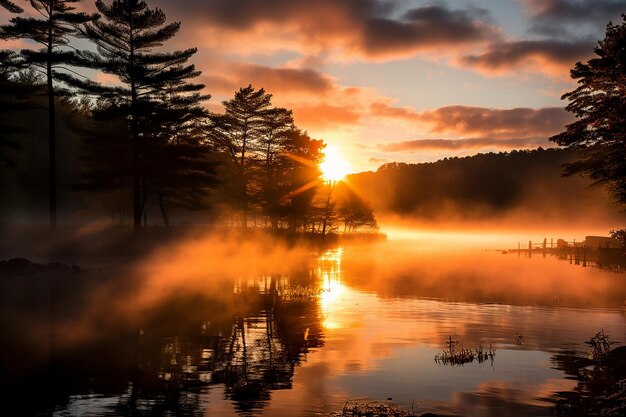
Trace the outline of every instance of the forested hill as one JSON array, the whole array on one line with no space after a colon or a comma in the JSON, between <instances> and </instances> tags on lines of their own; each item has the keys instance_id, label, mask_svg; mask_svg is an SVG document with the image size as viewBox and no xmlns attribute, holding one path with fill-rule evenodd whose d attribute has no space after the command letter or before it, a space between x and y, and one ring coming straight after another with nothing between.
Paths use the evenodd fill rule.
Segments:
<instances>
[{"instance_id":1,"label":"forested hill","mask_svg":"<svg viewBox=\"0 0 626 417\"><path fill-rule=\"evenodd\" d=\"M562 165L576 159L575 152L561 149L540 149L536 150L481 154L460 158L447 158L436 162L415 164L391 163L382 166L375 172L368 172L352 175L348 180L352 187L375 208L378 214L412 215L419 218L454 217L468 219L482 218L524 212L539 219L556 218L581 220L593 216L606 216L617 218L622 216L601 187L591 187L588 179L577 176L562 177Z\"/></svg>"}]
</instances>

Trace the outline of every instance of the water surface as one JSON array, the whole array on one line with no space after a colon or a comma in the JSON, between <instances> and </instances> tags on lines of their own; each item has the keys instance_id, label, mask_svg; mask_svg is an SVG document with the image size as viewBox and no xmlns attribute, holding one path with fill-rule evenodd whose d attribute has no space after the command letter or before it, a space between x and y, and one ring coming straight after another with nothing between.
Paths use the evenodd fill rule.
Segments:
<instances>
[{"instance_id":1,"label":"water surface","mask_svg":"<svg viewBox=\"0 0 626 417\"><path fill-rule=\"evenodd\" d=\"M6 407L28 414L81 415L180 415L217 416L250 415L292 416L332 415L351 399L393 400L409 411L468 416L537 416L584 412L571 404L583 403L592 374L574 365L571 358L587 356L589 348L584 342L601 330L621 345L626 341L626 320L622 309L626 294L625 275L567 263L550 256L524 256L416 240L394 240L375 244L351 245L318 252L274 253L267 248L255 258L222 255L223 263L199 249L182 251L168 260L160 255L144 264L89 270L76 274L36 274L2 278L2 390ZM434 359L451 339L466 347L491 346L497 353L492 361L455 366L438 364Z\"/></svg>"}]
</instances>

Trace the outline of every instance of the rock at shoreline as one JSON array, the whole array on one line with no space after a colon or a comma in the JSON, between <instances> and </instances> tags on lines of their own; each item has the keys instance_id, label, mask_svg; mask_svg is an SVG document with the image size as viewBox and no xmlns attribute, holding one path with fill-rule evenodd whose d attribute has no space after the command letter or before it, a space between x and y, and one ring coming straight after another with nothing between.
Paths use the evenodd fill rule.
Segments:
<instances>
[{"instance_id":1,"label":"rock at shoreline","mask_svg":"<svg viewBox=\"0 0 626 417\"><path fill-rule=\"evenodd\" d=\"M14 259L0 261L0 274L5 275L11 274L16 275L26 275L49 272L68 272L77 273L81 272L80 268L76 265L68 265L56 262L47 265L34 263L29 260L22 258L12 258Z\"/></svg>"}]
</instances>

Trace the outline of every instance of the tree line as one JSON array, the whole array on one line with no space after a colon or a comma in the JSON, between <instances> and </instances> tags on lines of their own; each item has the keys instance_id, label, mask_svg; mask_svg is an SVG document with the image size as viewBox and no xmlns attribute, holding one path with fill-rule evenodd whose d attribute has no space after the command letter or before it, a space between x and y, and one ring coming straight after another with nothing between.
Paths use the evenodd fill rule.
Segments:
<instances>
[{"instance_id":1,"label":"tree line","mask_svg":"<svg viewBox=\"0 0 626 417\"><path fill-rule=\"evenodd\" d=\"M590 180L577 176L569 179L562 176L563 166L577 157L576 150L550 148L540 149L479 154L473 156L445 158L437 162L412 164L402 163L390 163L383 165L375 172L360 173L349 177L350 183L365 199L371 201L377 213L387 213L415 219L453 219L476 220L500 218L514 214L522 214L529 219L544 220L548 219L553 222L583 220L602 215L618 220L621 216L616 207L611 208L611 199L606 190L598 187L590 188Z\"/></svg>"},{"instance_id":2,"label":"tree line","mask_svg":"<svg viewBox=\"0 0 626 417\"><path fill-rule=\"evenodd\" d=\"M1 50L0 85L0 141L3 168L27 164L23 138L36 134L45 135L47 146L47 174L36 167L39 188L43 177L47 179L48 210L52 229L57 225L59 174L67 164L77 163L80 179L72 178L72 189L80 191L122 224L130 211L135 230L146 224L148 213L157 212L165 225L171 224L172 212L204 212L245 228L251 225L298 231L324 232L336 229L342 220L346 230L376 225L370 208L354 193L337 193L330 204L331 188L320 180L319 164L323 158L324 142L311 137L296 126L290 110L271 105L272 95L251 85L238 90L232 99L223 102L224 113L210 113L203 104L211 98L197 78L202 74L190 61L197 48L173 51L164 45L179 32L180 22L168 23L164 12L139 0L96 1L97 14L76 12L77 0L31 0L29 13L13 2L2 0L0 7L15 15L0 29L0 39L21 39L33 46L19 51ZM72 136L78 138L78 163L60 149L68 145L59 142ZM108 84L95 81L98 73L113 75L118 82ZM80 39L88 40L92 46L82 50L77 48ZM42 120L43 113L48 126L33 126L32 119ZM24 186L24 179L17 178L12 188Z\"/></svg>"}]
</instances>

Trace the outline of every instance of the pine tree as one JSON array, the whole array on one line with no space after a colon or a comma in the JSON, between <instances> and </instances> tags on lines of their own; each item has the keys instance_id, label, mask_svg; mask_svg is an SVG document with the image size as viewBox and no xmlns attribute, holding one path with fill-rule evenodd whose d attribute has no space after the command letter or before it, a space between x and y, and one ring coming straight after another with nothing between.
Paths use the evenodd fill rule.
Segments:
<instances>
[{"instance_id":1,"label":"pine tree","mask_svg":"<svg viewBox=\"0 0 626 417\"><path fill-rule=\"evenodd\" d=\"M565 175L581 174L589 176L595 183L607 185L619 203L626 204L626 15L622 15L624 22L619 25L608 24L605 37L594 50L597 56L586 63L578 62L571 72L571 76L578 81L579 87L561 97L570 101L566 109L574 114L577 120L567 126L566 131L549 139L560 145L577 150L580 156L578 160L565 166Z\"/></svg>"},{"instance_id":2,"label":"pine tree","mask_svg":"<svg viewBox=\"0 0 626 417\"><path fill-rule=\"evenodd\" d=\"M262 206L269 217L274 230L278 229L278 221L282 207L286 202L286 197L291 178L287 177L290 162L286 148L290 137L289 133L295 129L294 123L291 111L283 108L273 108L265 113L265 128L259 142L259 152L262 166L259 173L260 179Z\"/></svg>"},{"instance_id":3,"label":"pine tree","mask_svg":"<svg viewBox=\"0 0 626 417\"><path fill-rule=\"evenodd\" d=\"M287 139L284 153L286 157L282 168L285 177L289 179L287 184L286 205L285 213L291 231L301 230L305 231L308 223L312 222L312 213L314 197L321 182L319 165L323 158L323 150L325 146L322 140L311 139L308 134L297 129L287 132Z\"/></svg>"},{"instance_id":4,"label":"pine tree","mask_svg":"<svg viewBox=\"0 0 626 417\"><path fill-rule=\"evenodd\" d=\"M166 24L166 17L163 11L157 8L151 10L143 0L117 0L108 5L100 0L96 0L96 6L102 17L86 25L84 34L97 45L98 53L84 53L83 56L92 62L93 67L118 77L122 85L110 87L87 82L74 84L87 92L115 103L118 110L127 116L129 123L129 135L132 151L132 165L131 169L133 202L133 224L136 229L141 228L141 219L148 193L145 182L148 176L146 169L152 166L151 162L144 163L149 151L150 139L155 137L154 126L156 117L163 114L164 106L174 113L177 107L187 108L206 98L197 94L204 86L200 84L191 84L186 81L201 74L193 66L186 63L196 52L196 48L172 52L155 52L157 48L176 34L180 28L180 22ZM168 101L166 94L177 97ZM169 127L182 125L178 123Z\"/></svg>"},{"instance_id":5,"label":"pine tree","mask_svg":"<svg viewBox=\"0 0 626 417\"><path fill-rule=\"evenodd\" d=\"M225 114L216 114L212 116L212 125L210 133L211 137L219 146L227 151L237 167L240 184L240 200L243 228L247 227L251 195L258 190L258 186L253 179L252 174L258 164L258 152L261 140L267 130L267 117L271 104L271 94L266 93L264 89L255 90L251 85L236 92L233 99L223 102L225 109Z\"/></svg>"},{"instance_id":6,"label":"pine tree","mask_svg":"<svg viewBox=\"0 0 626 417\"><path fill-rule=\"evenodd\" d=\"M169 226L170 222L168 211L171 206L189 210L203 210L208 208L208 190L214 188L217 182L216 175L217 160L213 157L209 144L204 141L204 124L209 112L199 104L210 96L201 96L197 90L201 85L187 83L188 94L174 93L170 87L157 104L154 117L159 123L153 124L148 136L150 145L145 147L146 153L142 169L144 173L144 194L153 197L158 205L165 225Z\"/></svg>"},{"instance_id":7,"label":"pine tree","mask_svg":"<svg viewBox=\"0 0 626 417\"><path fill-rule=\"evenodd\" d=\"M30 0L30 4L39 17L24 17L18 16L11 19L10 24L2 27L2 38L21 38L30 40L41 45L40 49L25 49L20 52L25 65L36 68L46 76L46 92L48 103L49 187L49 200L50 224L52 229L56 229L57 217L56 142L56 111L55 98L58 94L55 90L55 82L63 77L67 79L72 77L67 73L74 71L67 67L79 63L76 52L69 48L70 37L77 35L77 26L89 21L92 17L84 13L74 12L75 8L73 5L81 0ZM4 1L1 6L12 12L18 12L22 9L9 1Z\"/></svg>"},{"instance_id":8,"label":"pine tree","mask_svg":"<svg viewBox=\"0 0 626 417\"><path fill-rule=\"evenodd\" d=\"M0 0L0 7L1 7L12 13L21 13L23 12L23 8L22 8L16 4L8 0Z\"/></svg>"}]
</instances>

